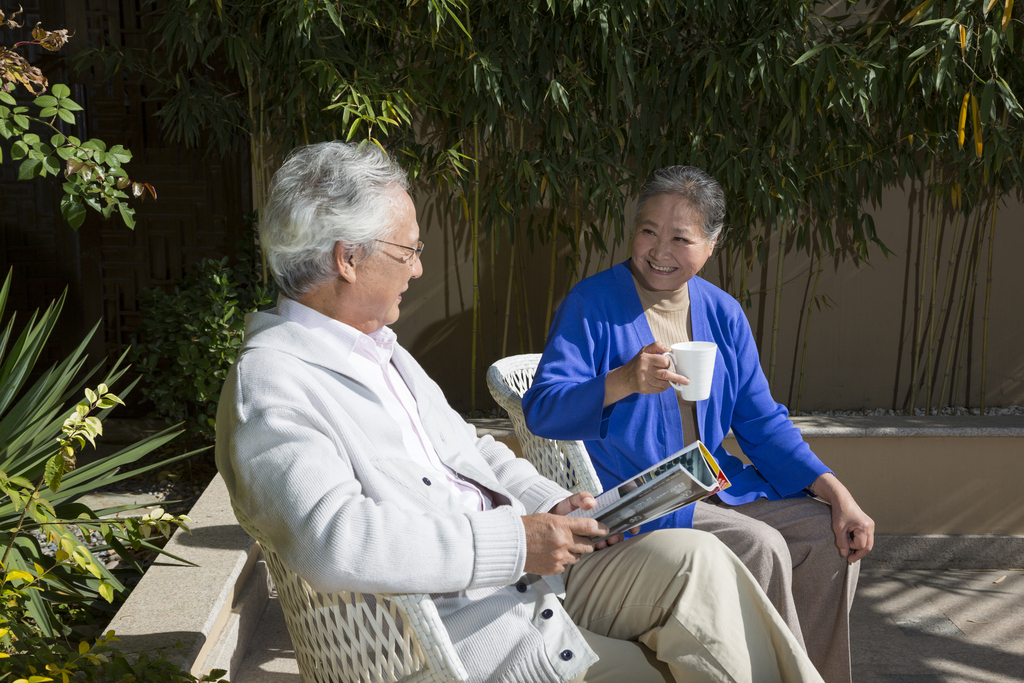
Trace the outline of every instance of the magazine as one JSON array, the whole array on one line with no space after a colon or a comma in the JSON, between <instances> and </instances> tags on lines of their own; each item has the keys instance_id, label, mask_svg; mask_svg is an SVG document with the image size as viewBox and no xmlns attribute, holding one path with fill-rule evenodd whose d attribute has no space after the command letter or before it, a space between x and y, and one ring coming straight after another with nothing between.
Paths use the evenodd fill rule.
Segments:
<instances>
[{"instance_id":1,"label":"magazine","mask_svg":"<svg viewBox=\"0 0 1024 683\"><path fill-rule=\"evenodd\" d=\"M730 486L730 482L708 450L699 440L648 469L597 496L597 505L589 510L574 510L569 516L595 518L608 526L611 532L600 540L659 518L689 504L710 496Z\"/></svg>"}]
</instances>

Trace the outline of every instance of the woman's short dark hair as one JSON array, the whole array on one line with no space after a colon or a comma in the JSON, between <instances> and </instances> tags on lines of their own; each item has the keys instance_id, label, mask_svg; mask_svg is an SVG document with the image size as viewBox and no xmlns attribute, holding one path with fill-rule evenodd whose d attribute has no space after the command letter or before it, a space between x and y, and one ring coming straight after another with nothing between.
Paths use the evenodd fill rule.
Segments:
<instances>
[{"instance_id":1,"label":"woman's short dark hair","mask_svg":"<svg viewBox=\"0 0 1024 683\"><path fill-rule=\"evenodd\" d=\"M692 209L700 214L702 232L708 241L716 240L724 224L725 210L724 193L719 183L703 170L690 166L670 166L656 171L650 175L641 188L634 216L634 225L639 218L647 200L654 196L666 194L679 196L687 202Z\"/></svg>"}]
</instances>

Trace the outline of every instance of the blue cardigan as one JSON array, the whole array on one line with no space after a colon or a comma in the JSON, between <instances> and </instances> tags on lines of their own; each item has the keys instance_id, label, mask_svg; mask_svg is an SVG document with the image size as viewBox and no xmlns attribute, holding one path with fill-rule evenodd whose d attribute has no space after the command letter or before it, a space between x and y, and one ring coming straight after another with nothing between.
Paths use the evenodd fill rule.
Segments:
<instances>
[{"instance_id":1,"label":"blue cardigan","mask_svg":"<svg viewBox=\"0 0 1024 683\"><path fill-rule=\"evenodd\" d=\"M633 394L603 409L605 374L630 360L645 346L655 341L645 316L626 261L586 279L572 289L558 310L534 382L522 401L529 430L548 439L583 440L606 490L684 447L683 432L674 388L658 394ZM742 504L764 496L771 500L805 496L804 489L829 469L815 456L789 418L786 408L772 399L748 322L736 299L697 276L688 281L693 340L713 341L719 345L710 399L697 402L697 424L701 440L711 450L733 485L719 496L727 504ZM644 526L643 532L662 527L692 527L693 505ZM727 452L721 442L731 429L754 468Z\"/></svg>"}]
</instances>

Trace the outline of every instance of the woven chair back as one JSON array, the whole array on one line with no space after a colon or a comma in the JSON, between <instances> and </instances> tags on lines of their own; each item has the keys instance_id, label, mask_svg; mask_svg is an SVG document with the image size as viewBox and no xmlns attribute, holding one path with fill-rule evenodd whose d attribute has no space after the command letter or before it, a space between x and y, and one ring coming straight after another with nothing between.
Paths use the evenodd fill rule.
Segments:
<instances>
[{"instance_id":1,"label":"woven chair back","mask_svg":"<svg viewBox=\"0 0 1024 683\"><path fill-rule=\"evenodd\" d=\"M522 409L522 397L532 383L541 354L523 354L500 359L490 366L487 375L488 387L496 402L508 413L525 456L543 476L574 492L585 490L596 495L604 491L582 441L558 441L540 437L530 432L526 425Z\"/></svg>"}]
</instances>

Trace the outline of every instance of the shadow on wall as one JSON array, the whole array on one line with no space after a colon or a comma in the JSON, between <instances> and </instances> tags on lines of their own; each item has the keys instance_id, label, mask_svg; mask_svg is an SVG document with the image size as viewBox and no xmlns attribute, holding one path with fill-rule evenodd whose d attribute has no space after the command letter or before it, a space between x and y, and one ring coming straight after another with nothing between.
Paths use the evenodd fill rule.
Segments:
<instances>
[{"instance_id":1,"label":"shadow on wall","mask_svg":"<svg viewBox=\"0 0 1024 683\"><path fill-rule=\"evenodd\" d=\"M457 411L466 412L470 409L471 356L472 342L472 309L430 323L411 339L404 338L396 323L399 341L427 371L430 376L441 388L452 407ZM487 390L485 379L490 362L481 358L479 350L476 365L476 408L485 410L497 407Z\"/></svg>"}]
</instances>

